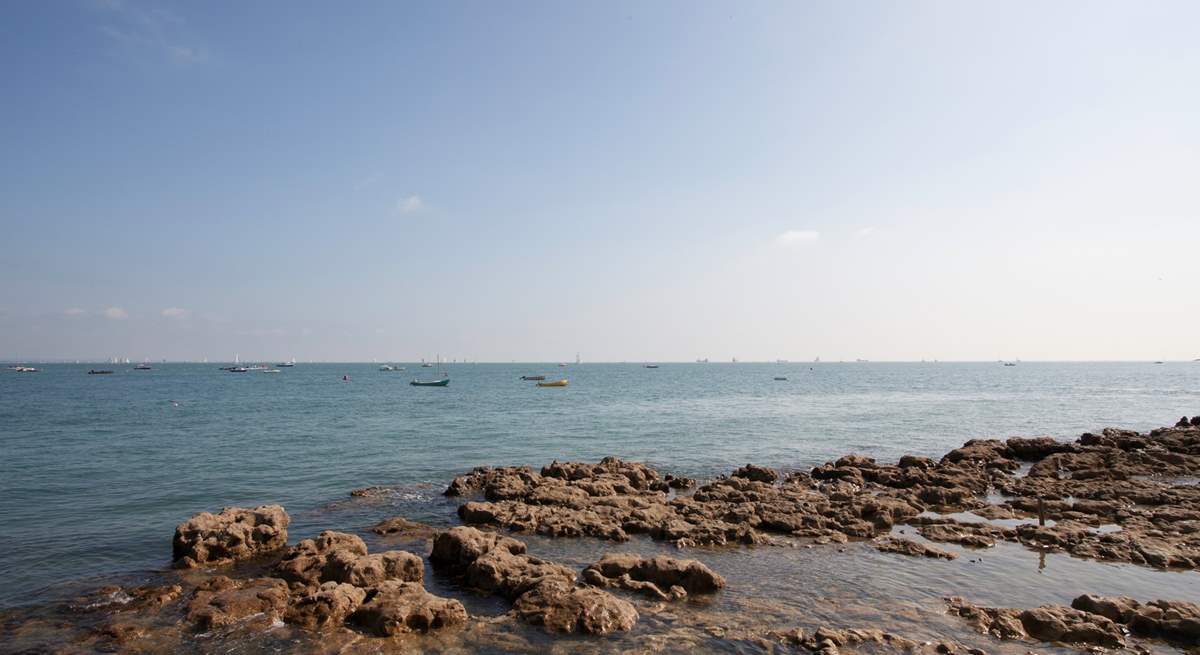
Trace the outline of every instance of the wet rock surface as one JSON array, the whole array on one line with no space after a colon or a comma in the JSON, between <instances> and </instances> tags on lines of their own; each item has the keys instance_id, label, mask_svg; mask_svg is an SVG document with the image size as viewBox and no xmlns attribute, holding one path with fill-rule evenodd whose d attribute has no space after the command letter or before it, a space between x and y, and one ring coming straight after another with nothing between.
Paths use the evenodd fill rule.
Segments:
<instances>
[{"instance_id":1,"label":"wet rock surface","mask_svg":"<svg viewBox=\"0 0 1200 655\"><path fill-rule=\"evenodd\" d=\"M377 636L390 636L412 632L425 632L462 623L467 620L466 610L459 601L435 596L429 593L418 583L395 580L388 580L370 590L365 601L350 617L351 621Z\"/></svg>"},{"instance_id":2,"label":"wet rock surface","mask_svg":"<svg viewBox=\"0 0 1200 655\"><path fill-rule=\"evenodd\" d=\"M287 528L291 519L280 505L269 505L250 509L233 507L224 509L218 514L203 512L190 518L176 528L173 543L173 558L175 567L186 568L227 564L246 559L283 548L287 541Z\"/></svg>"},{"instance_id":3,"label":"wet rock surface","mask_svg":"<svg viewBox=\"0 0 1200 655\"><path fill-rule=\"evenodd\" d=\"M583 570L582 577L589 584L601 587L617 587L645 594L653 598L664 600L673 600L683 598L690 594L714 593L726 585L725 579L698 560L685 560L662 556L647 558L632 554L610 554Z\"/></svg>"}]
</instances>

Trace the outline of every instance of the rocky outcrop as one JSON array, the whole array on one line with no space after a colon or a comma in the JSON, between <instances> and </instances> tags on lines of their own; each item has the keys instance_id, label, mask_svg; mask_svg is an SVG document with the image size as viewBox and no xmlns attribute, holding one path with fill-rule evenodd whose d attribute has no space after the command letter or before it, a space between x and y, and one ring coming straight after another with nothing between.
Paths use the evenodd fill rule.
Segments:
<instances>
[{"instance_id":1,"label":"rocky outcrop","mask_svg":"<svg viewBox=\"0 0 1200 655\"><path fill-rule=\"evenodd\" d=\"M873 546L882 552L897 553L912 556L921 556L931 558L940 558L950 560L956 559L958 555L952 552L943 550L933 546L898 537L886 536L873 540Z\"/></svg>"},{"instance_id":2,"label":"rocky outcrop","mask_svg":"<svg viewBox=\"0 0 1200 655\"><path fill-rule=\"evenodd\" d=\"M1076 644L1114 648L1125 646L1124 635L1119 625L1104 616L1062 606L1046 606L1025 610L1010 608L996 608L978 607L958 597L948 599L950 613L966 619L977 630L1000 639L1031 639L1057 643Z\"/></svg>"},{"instance_id":3,"label":"rocky outcrop","mask_svg":"<svg viewBox=\"0 0 1200 655\"><path fill-rule=\"evenodd\" d=\"M770 468L748 464L732 472L732 476L756 482L760 482L772 484L778 480L779 476L777 472Z\"/></svg>"},{"instance_id":4,"label":"rocky outcrop","mask_svg":"<svg viewBox=\"0 0 1200 655\"><path fill-rule=\"evenodd\" d=\"M204 512L195 515L176 527L173 542L173 553L174 565L179 568L221 565L247 559L283 548L287 541L287 528L291 519L280 505L267 505L252 509L229 507L216 514Z\"/></svg>"},{"instance_id":5,"label":"rocky outcrop","mask_svg":"<svg viewBox=\"0 0 1200 655\"><path fill-rule=\"evenodd\" d=\"M713 593L726 586L725 579L698 560L677 559L665 556L645 558L632 554L610 554L585 569L582 574L584 581L597 587L618 587L644 594L656 599L665 600L679 599L691 594Z\"/></svg>"},{"instance_id":6,"label":"rocky outcrop","mask_svg":"<svg viewBox=\"0 0 1200 655\"><path fill-rule=\"evenodd\" d=\"M1072 603L1072 608L1105 617L1117 623L1128 626L1132 632L1143 636L1156 637L1187 645L1200 645L1200 605L1183 601L1157 600L1143 604L1129 597L1108 597L1086 594L1076 598Z\"/></svg>"},{"instance_id":7,"label":"rocky outcrop","mask_svg":"<svg viewBox=\"0 0 1200 655\"><path fill-rule=\"evenodd\" d=\"M566 567L529 555L523 542L504 536L485 532L471 527L457 527L438 534L435 538L430 559L435 568L457 576L466 587L483 593L501 596L513 601L516 615L524 620L560 632L581 632L598 635L615 629L627 630L637 621L637 614L628 603L600 590L575 587L575 571Z\"/></svg>"},{"instance_id":8,"label":"rocky outcrop","mask_svg":"<svg viewBox=\"0 0 1200 655\"><path fill-rule=\"evenodd\" d=\"M515 600L514 613L522 620L530 624L543 626L549 631L563 633L604 634L614 631L628 631L635 625L639 617L633 605L608 593L589 587L577 587L563 579L556 578L543 581Z\"/></svg>"},{"instance_id":9,"label":"rocky outcrop","mask_svg":"<svg viewBox=\"0 0 1200 655\"><path fill-rule=\"evenodd\" d=\"M362 604L367 595L367 590L350 584L330 582L321 585L318 590L292 602L284 617L284 621L312 630L323 630L337 628Z\"/></svg>"},{"instance_id":10,"label":"rocky outcrop","mask_svg":"<svg viewBox=\"0 0 1200 655\"><path fill-rule=\"evenodd\" d=\"M350 621L373 635L384 637L413 632L425 632L462 623L467 620L466 610L459 601L435 596L427 592L420 583L388 580L371 589L365 602L350 615Z\"/></svg>"},{"instance_id":11,"label":"rocky outcrop","mask_svg":"<svg viewBox=\"0 0 1200 655\"><path fill-rule=\"evenodd\" d=\"M406 551L388 551L369 555L365 544L358 536L325 530L317 538L304 540L288 550L273 571L273 575L289 582L296 588L311 590L327 582L344 583L359 587L372 587L386 580L397 580L421 583L424 573L424 566L420 557Z\"/></svg>"},{"instance_id":12,"label":"rocky outcrop","mask_svg":"<svg viewBox=\"0 0 1200 655\"><path fill-rule=\"evenodd\" d=\"M234 580L224 576L217 576L206 581L198 587L188 605L186 619L199 631L206 631L230 625L259 614L269 623L283 614L288 602L288 587L283 581L271 578L261 578L246 580Z\"/></svg>"}]
</instances>

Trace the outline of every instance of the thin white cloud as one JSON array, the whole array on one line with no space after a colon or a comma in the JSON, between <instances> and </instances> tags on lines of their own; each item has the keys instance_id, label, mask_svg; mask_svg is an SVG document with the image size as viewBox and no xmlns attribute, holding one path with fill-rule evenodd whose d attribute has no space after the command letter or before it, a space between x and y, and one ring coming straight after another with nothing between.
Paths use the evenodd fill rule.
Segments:
<instances>
[{"instance_id":1,"label":"thin white cloud","mask_svg":"<svg viewBox=\"0 0 1200 655\"><path fill-rule=\"evenodd\" d=\"M128 318L128 312L123 308L114 306L106 308L103 312L103 315L107 318L113 320L124 320Z\"/></svg>"},{"instance_id":2,"label":"thin white cloud","mask_svg":"<svg viewBox=\"0 0 1200 655\"><path fill-rule=\"evenodd\" d=\"M208 60L207 50L194 43L195 39L189 36L185 19L159 6L143 7L138 3L121 0L94 0L90 3L93 10L106 17L104 24L98 26L99 31L115 44L131 53L138 52L152 53L178 65L194 65Z\"/></svg>"},{"instance_id":3,"label":"thin white cloud","mask_svg":"<svg viewBox=\"0 0 1200 655\"><path fill-rule=\"evenodd\" d=\"M875 227L871 226L867 226L859 229L854 233L857 238L863 238L871 236L875 231Z\"/></svg>"},{"instance_id":4,"label":"thin white cloud","mask_svg":"<svg viewBox=\"0 0 1200 655\"><path fill-rule=\"evenodd\" d=\"M64 315L70 317L78 317L83 316L87 314L86 310L79 308L75 307L66 309L63 312Z\"/></svg>"},{"instance_id":5,"label":"thin white cloud","mask_svg":"<svg viewBox=\"0 0 1200 655\"><path fill-rule=\"evenodd\" d=\"M776 237L775 242L777 245L787 247L795 247L805 245L817 241L820 237L820 232L813 230L789 230Z\"/></svg>"},{"instance_id":6,"label":"thin white cloud","mask_svg":"<svg viewBox=\"0 0 1200 655\"><path fill-rule=\"evenodd\" d=\"M169 307L162 310L161 315L168 318L180 319L187 318L191 314L190 310L177 307Z\"/></svg>"},{"instance_id":7,"label":"thin white cloud","mask_svg":"<svg viewBox=\"0 0 1200 655\"><path fill-rule=\"evenodd\" d=\"M408 214L418 212L425 208L425 204L419 195L414 194L400 199L396 205L396 211L401 214Z\"/></svg>"}]
</instances>

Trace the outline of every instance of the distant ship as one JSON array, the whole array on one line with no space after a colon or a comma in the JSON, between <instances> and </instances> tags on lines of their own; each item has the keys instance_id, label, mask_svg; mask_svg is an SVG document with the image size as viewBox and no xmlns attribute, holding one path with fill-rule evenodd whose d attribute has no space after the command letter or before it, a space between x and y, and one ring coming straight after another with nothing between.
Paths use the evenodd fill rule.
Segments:
<instances>
[{"instance_id":1,"label":"distant ship","mask_svg":"<svg viewBox=\"0 0 1200 655\"><path fill-rule=\"evenodd\" d=\"M276 363L276 366L280 368L289 368L295 366L295 359L293 356L289 362Z\"/></svg>"}]
</instances>

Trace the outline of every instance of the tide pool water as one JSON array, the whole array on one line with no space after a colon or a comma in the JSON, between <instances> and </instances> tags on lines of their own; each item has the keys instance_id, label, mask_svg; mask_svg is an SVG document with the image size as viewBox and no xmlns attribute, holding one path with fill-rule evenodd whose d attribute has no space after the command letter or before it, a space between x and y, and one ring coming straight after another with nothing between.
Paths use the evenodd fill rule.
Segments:
<instances>
[{"instance_id":1,"label":"tide pool water","mask_svg":"<svg viewBox=\"0 0 1200 655\"><path fill-rule=\"evenodd\" d=\"M1200 363L1025 363L1009 368L996 363L663 364L655 370L632 364L450 364L449 388L412 388L408 380L435 374L412 363L402 372L380 372L377 364L301 364L277 374L223 372L217 364L158 364L149 372L114 366L114 375L86 375L91 365L40 364L38 374L0 370L0 588L0 608L55 598L73 583L168 566L174 526L195 512L231 505L283 504L293 516L292 541L325 529L361 529L385 515L399 514L440 525L454 523L453 504L439 495L452 476L478 465L545 464L552 460L595 460L608 455L648 462L666 472L707 479L749 462L784 468L808 468L852 451L892 462L904 453L938 456L969 438L1044 435L1066 438L1112 425L1145 430L1200 412ZM385 507L345 504L349 490L371 484L396 487ZM518 377L535 374L571 379L566 388L540 388Z\"/></svg>"}]
</instances>

